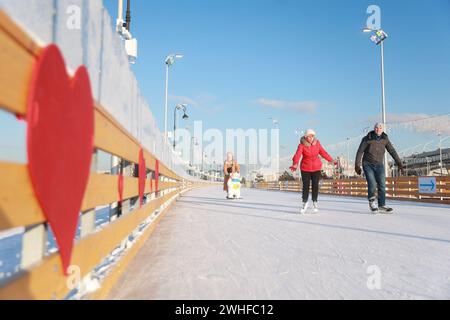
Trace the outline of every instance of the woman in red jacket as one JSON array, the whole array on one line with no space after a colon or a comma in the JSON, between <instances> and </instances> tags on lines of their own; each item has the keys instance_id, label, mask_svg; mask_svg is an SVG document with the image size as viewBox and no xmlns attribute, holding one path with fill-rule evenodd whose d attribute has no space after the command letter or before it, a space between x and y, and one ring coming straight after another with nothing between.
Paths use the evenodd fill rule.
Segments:
<instances>
[{"instance_id":1,"label":"woman in red jacket","mask_svg":"<svg viewBox=\"0 0 450 320\"><path fill-rule=\"evenodd\" d=\"M333 159L324 149L321 145L319 140L315 139L316 133L311 129L309 129L301 140L296 153L293 158L293 164L290 168L294 173L297 169L300 158L302 157L300 169L301 169L301 173L303 185L303 190L302 194L303 204L301 210L302 214L306 212L308 205L309 191L311 180L312 182L312 196L314 212L318 212L318 206L317 204L319 188L319 181L321 174L322 163L319 157L319 155L331 163L337 163Z\"/></svg>"}]
</instances>

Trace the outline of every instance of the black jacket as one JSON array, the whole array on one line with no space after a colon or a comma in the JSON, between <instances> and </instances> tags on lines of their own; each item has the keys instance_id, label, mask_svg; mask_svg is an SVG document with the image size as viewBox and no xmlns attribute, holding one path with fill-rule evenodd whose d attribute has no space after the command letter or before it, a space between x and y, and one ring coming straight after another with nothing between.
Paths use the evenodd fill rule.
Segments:
<instances>
[{"instance_id":1,"label":"black jacket","mask_svg":"<svg viewBox=\"0 0 450 320\"><path fill-rule=\"evenodd\" d=\"M381 136L378 137L374 131L370 131L367 136L363 138L357 152L356 158L355 162L356 166L361 166L361 157L363 164L383 164L384 155L386 149L393 158L397 164L398 168L403 168L402 162L393 146L390 141L387 134L383 132Z\"/></svg>"}]
</instances>

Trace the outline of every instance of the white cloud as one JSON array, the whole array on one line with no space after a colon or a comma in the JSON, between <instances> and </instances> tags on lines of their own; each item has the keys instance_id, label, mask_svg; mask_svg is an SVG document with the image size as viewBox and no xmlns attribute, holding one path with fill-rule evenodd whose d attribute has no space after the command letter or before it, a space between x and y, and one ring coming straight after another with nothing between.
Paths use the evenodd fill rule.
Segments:
<instances>
[{"instance_id":1,"label":"white cloud","mask_svg":"<svg viewBox=\"0 0 450 320\"><path fill-rule=\"evenodd\" d=\"M216 104L217 98L211 95L207 94L202 94L194 98L189 97L185 96L181 96L169 95L169 100L178 103L184 103L189 106L211 115L212 114L216 114L222 111L223 107Z\"/></svg>"},{"instance_id":2,"label":"white cloud","mask_svg":"<svg viewBox=\"0 0 450 320\"><path fill-rule=\"evenodd\" d=\"M405 113L403 114L388 114L386 117L388 125L388 128L395 129L403 129L408 130L419 133L436 133L440 132L444 135L450 135L450 115L435 115L423 114ZM374 123L378 121L382 117L378 116L368 117L367 120Z\"/></svg>"},{"instance_id":3,"label":"white cloud","mask_svg":"<svg viewBox=\"0 0 450 320\"><path fill-rule=\"evenodd\" d=\"M194 107L199 107L199 103L193 99L186 96L178 96L170 95L169 98L169 100L174 101L177 103L182 103L187 104Z\"/></svg>"},{"instance_id":4,"label":"white cloud","mask_svg":"<svg viewBox=\"0 0 450 320\"><path fill-rule=\"evenodd\" d=\"M316 110L318 106L318 102L314 101L293 101L275 100L262 98L255 101L256 104L266 107L277 109L290 109L302 113L312 113Z\"/></svg>"}]
</instances>

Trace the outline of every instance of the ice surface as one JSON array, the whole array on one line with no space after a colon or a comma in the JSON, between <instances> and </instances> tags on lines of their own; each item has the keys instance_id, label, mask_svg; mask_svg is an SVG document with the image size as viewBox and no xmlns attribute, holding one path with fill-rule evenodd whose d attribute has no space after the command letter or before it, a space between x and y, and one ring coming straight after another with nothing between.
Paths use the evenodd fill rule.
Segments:
<instances>
[{"instance_id":1,"label":"ice surface","mask_svg":"<svg viewBox=\"0 0 450 320\"><path fill-rule=\"evenodd\" d=\"M450 216L448 206L430 205L407 202L389 202L395 209L394 215L368 214L368 202L364 199L324 196L319 197L320 210L318 214L299 215L300 195L296 193L271 192L252 189L242 189L243 200L225 200L225 194L220 187L192 190L178 200L140 251L110 295L111 299L450 299ZM374 274L372 265L380 271L380 290L370 286Z\"/></svg>"}]
</instances>

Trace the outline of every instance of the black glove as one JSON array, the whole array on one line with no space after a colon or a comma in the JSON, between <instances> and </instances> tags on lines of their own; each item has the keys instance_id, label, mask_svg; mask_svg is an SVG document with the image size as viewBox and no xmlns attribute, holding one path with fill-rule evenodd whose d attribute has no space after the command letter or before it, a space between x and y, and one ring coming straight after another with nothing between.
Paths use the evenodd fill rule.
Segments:
<instances>
[{"instance_id":1,"label":"black glove","mask_svg":"<svg viewBox=\"0 0 450 320\"><path fill-rule=\"evenodd\" d=\"M361 175L362 171L361 167L359 165L355 165L355 172L359 175Z\"/></svg>"}]
</instances>

